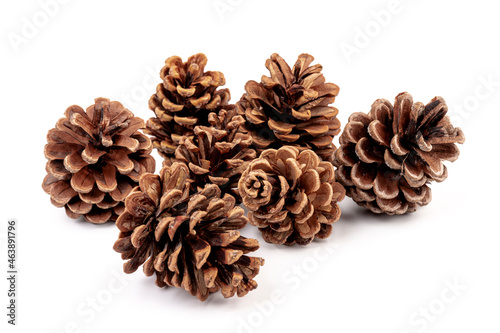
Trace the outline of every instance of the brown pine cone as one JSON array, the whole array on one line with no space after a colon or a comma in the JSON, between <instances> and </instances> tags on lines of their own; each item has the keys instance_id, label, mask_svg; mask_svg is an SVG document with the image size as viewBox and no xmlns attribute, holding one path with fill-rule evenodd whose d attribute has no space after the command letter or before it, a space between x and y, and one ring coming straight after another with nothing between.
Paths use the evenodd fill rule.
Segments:
<instances>
[{"instance_id":1,"label":"brown pine cone","mask_svg":"<svg viewBox=\"0 0 500 333\"><path fill-rule=\"evenodd\" d=\"M188 62L183 62L180 57L174 56L167 59L160 73L162 81L157 87L156 93L149 99L149 108L155 113L156 117L147 120L145 133L152 136L153 145L164 158L168 159L173 157L180 139L184 136L192 138L194 126L209 126L208 113L217 112L223 107L227 105L230 98L229 89L216 89L225 84L225 77L221 72L213 71L204 71L208 58L202 53L189 57Z\"/></svg>"},{"instance_id":2,"label":"brown pine cone","mask_svg":"<svg viewBox=\"0 0 500 333\"><path fill-rule=\"evenodd\" d=\"M261 83L254 81L248 81L245 87L246 92L237 104L238 113L246 117L246 129L252 136L254 146L259 154L264 150L270 148L277 149L285 145L295 146L302 150L307 149L313 150L324 160L332 161L335 148L332 142L334 136L340 133L340 122L336 117L339 110L328 105L333 103L339 91L339 87L332 83L325 83L321 65L309 66L315 58L308 54L301 54L291 70L288 65L278 54L274 54L266 61L266 65L272 77L262 76Z\"/></svg>"},{"instance_id":3,"label":"brown pine cone","mask_svg":"<svg viewBox=\"0 0 500 333\"><path fill-rule=\"evenodd\" d=\"M402 214L415 211L417 207L427 205L431 200L431 190L428 184L432 181L442 182L447 178L447 169L442 160L455 161L459 155L459 150L455 143L464 143L465 137L460 128L454 128L447 114L448 108L442 97L435 97L426 105L420 102L414 103L411 95L405 92L396 97L394 106L385 99L375 100L369 113L353 113L340 138L340 146L335 155L335 163L338 167L336 174L338 181L346 187L347 193L354 201L375 213Z\"/></svg>"},{"instance_id":4,"label":"brown pine cone","mask_svg":"<svg viewBox=\"0 0 500 333\"><path fill-rule=\"evenodd\" d=\"M209 114L208 120L212 127L196 126L194 130L195 138L182 137L179 143L175 155L177 160L185 162L189 167L191 171L191 177L196 185L202 187L206 184L210 183L218 185L223 194L228 193L236 197L237 203L242 202L238 192L238 182L241 175L248 165L256 156L255 150L247 148L252 144L250 135L238 132L239 127L245 122L244 118L236 114L234 106L229 106L227 110L221 110L218 115L214 113Z\"/></svg>"},{"instance_id":5,"label":"brown pine cone","mask_svg":"<svg viewBox=\"0 0 500 333\"><path fill-rule=\"evenodd\" d=\"M189 193L192 181L189 177L189 169L184 163L174 162L171 167L166 166L160 171L160 175L146 174L141 177L138 188L134 189L125 201L125 212L118 218L117 225L120 230L120 235L114 246L114 250L122 254L122 259L129 259L124 265L125 274L135 272L139 266L144 264L143 269L147 277L156 274L156 283L159 287L172 286L183 288L202 301L206 300L209 294L221 290L223 297L243 296L258 286L254 279L265 259L245 255L260 248L257 240L244 238L237 230L245 227L247 220L241 207L234 207L235 199L227 194L222 197L218 186L211 184L207 185L196 194Z\"/></svg>"},{"instance_id":6,"label":"brown pine cone","mask_svg":"<svg viewBox=\"0 0 500 333\"><path fill-rule=\"evenodd\" d=\"M340 218L341 211L337 203L343 200L346 191L339 183L335 182L335 175L333 166L330 162L322 161L312 150L304 150L300 152L296 147L285 146L277 150L271 149L263 151L260 157L252 162L244 172L239 182L239 190L244 204L249 210L248 216L250 224L259 227L265 241L269 243L291 245L295 243L303 245L309 244L314 238L327 238L332 232L332 224Z\"/></svg>"},{"instance_id":7,"label":"brown pine cone","mask_svg":"<svg viewBox=\"0 0 500 333\"><path fill-rule=\"evenodd\" d=\"M151 156L152 144L148 137L138 131L144 127L144 122L118 102L103 98L97 98L94 105L88 107L86 111L75 105L69 107L53 129L48 132L47 138L48 142L44 150L45 156L48 160L46 167L47 174L42 185L45 192L50 194L52 203L58 207L65 207L67 215L73 219L83 215L87 221L100 224L109 221L115 221L124 208L123 201L139 180L141 174L155 171L155 159Z\"/></svg>"}]
</instances>

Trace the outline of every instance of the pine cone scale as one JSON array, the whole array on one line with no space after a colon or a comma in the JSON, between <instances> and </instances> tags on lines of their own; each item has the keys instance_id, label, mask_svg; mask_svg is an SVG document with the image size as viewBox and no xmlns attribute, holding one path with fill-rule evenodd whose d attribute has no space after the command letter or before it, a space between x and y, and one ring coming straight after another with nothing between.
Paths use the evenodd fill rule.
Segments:
<instances>
[{"instance_id":1,"label":"pine cone scale","mask_svg":"<svg viewBox=\"0 0 500 333\"><path fill-rule=\"evenodd\" d=\"M447 169L443 160L456 161L460 152L455 144L464 142L464 136L461 130L452 126L447 115L448 109L442 97L436 97L426 105L419 102L413 104L413 98L407 93L402 93L396 97L394 106L386 100L376 100L368 114L356 113L351 116L340 139L341 146L335 153L335 163L338 167L336 173L339 180L347 189L347 193L359 204L377 213L398 214L415 211L417 207L428 204L431 199L431 190L426 184L432 181L443 181L447 176Z\"/></svg>"},{"instance_id":2,"label":"pine cone scale","mask_svg":"<svg viewBox=\"0 0 500 333\"><path fill-rule=\"evenodd\" d=\"M207 185L197 193L191 193L191 181L185 177L190 174L187 165L175 162L171 167L164 167L158 176L146 174L141 177L140 185L127 198L125 202L126 211L118 218L117 225L121 232L119 238L114 247L117 252L122 253L122 257L129 260L124 266L124 271L128 273L134 272L143 264L146 275L156 274L158 286L174 286L183 288L203 301L211 293L221 290L224 297L230 297L236 294L242 296L256 287L255 281L251 280L258 272L264 260L249 257L245 254L258 249L258 243L254 240L249 240L241 236L237 230L245 226L246 222L242 208L234 207L235 199L228 195L222 197L219 188L215 185Z\"/></svg>"},{"instance_id":3,"label":"pine cone scale","mask_svg":"<svg viewBox=\"0 0 500 333\"><path fill-rule=\"evenodd\" d=\"M203 72L208 59L202 53L191 57L184 63L181 58L175 56L167 59L163 68L160 72L160 77L164 81L157 86L156 94L149 99L149 107L155 114L156 118L149 119L146 124L146 133L152 136L154 146L165 159L170 160L174 159L175 149L183 136L192 138L194 126L209 126L208 116L209 112L217 112L228 105L230 94L228 89L217 89L226 83L222 73L211 71Z\"/></svg>"},{"instance_id":4,"label":"pine cone scale","mask_svg":"<svg viewBox=\"0 0 500 333\"><path fill-rule=\"evenodd\" d=\"M278 148L284 145L293 145L301 149L315 149L321 157L327 160L332 160L334 147L332 142L333 136L338 134L340 130L340 123L336 117L338 110L328 106L334 101L339 89L334 83L326 83L321 71L322 66L314 66L308 69L300 66L309 65L314 58L306 54L300 55L292 70L279 55L274 54L266 61L266 65L272 77L263 76L261 82L248 81L245 86L245 93L237 104L238 113L246 118L245 132L251 134L255 148L260 153L267 148Z\"/></svg>"},{"instance_id":5,"label":"pine cone scale","mask_svg":"<svg viewBox=\"0 0 500 333\"><path fill-rule=\"evenodd\" d=\"M244 204L250 211L248 215L251 224L259 227L265 240L277 244L285 244L290 245L295 243L305 245L312 241L318 233L322 232L321 236L326 237L329 233L324 224L333 224L340 216L340 211L336 203L342 200L345 194L344 188L336 182L333 167L330 162L322 161L313 151L307 150L299 151L296 147L285 146L277 150L270 149L263 152L259 159L252 161L243 174L239 182L239 188Z\"/></svg>"},{"instance_id":6,"label":"pine cone scale","mask_svg":"<svg viewBox=\"0 0 500 333\"><path fill-rule=\"evenodd\" d=\"M46 167L47 175L42 185L45 191L51 195L51 202L60 207L64 206L69 217L76 218L83 215L88 222L103 223L109 220L115 221L124 207L120 202L132 188L129 183L133 183L140 173L154 170L154 161L150 155L152 147L150 140L138 131L145 124L119 103L102 98L97 98L94 105L85 110L78 106L72 106L67 109L64 117L56 123L56 127L48 132L44 153L48 161ZM61 183L54 181L59 178Z\"/></svg>"},{"instance_id":7,"label":"pine cone scale","mask_svg":"<svg viewBox=\"0 0 500 333\"><path fill-rule=\"evenodd\" d=\"M239 132L240 125L244 122L243 118L237 115L234 106L230 106L226 109L222 109L218 114L213 113L209 114L208 119L212 126L211 127L197 126L193 130L194 138L182 137L176 150L175 155L176 159L187 163L194 181L197 184L204 184L210 182L219 186L223 193L231 193L239 202L240 198L237 189L237 183L241 174L248 164L256 155L255 151L248 148L251 144L251 140L250 136Z\"/></svg>"}]
</instances>

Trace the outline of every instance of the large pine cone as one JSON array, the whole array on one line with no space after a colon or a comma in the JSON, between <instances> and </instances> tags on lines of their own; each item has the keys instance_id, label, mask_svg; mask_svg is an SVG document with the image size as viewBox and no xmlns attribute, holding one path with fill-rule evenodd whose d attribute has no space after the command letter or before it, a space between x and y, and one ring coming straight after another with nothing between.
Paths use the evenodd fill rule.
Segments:
<instances>
[{"instance_id":1,"label":"large pine cone","mask_svg":"<svg viewBox=\"0 0 500 333\"><path fill-rule=\"evenodd\" d=\"M258 159L253 161L244 172L239 182L239 189L244 205L250 210L248 214L249 222L259 228L266 242L277 244L291 245L295 243L302 245L308 244L315 238L326 238L332 233L332 224L339 219L341 211L337 204L345 197L345 190L339 183L335 182L335 175L333 166L330 162L322 161L312 150L304 150L300 152L296 147L286 146L277 150L271 149L264 151Z\"/></svg>"},{"instance_id":2,"label":"large pine cone","mask_svg":"<svg viewBox=\"0 0 500 333\"><path fill-rule=\"evenodd\" d=\"M208 120L212 127L198 126L194 128L195 138L184 137L179 141L179 145L175 153L176 159L187 163L191 171L191 177L198 186L203 186L204 184L211 183L218 185L223 194L228 193L233 195L239 204L241 201L238 190L238 182L241 175L248 165L256 156L255 150L247 148L253 143L249 135L238 132L239 127L245 122L244 118L236 114L234 106L225 110L221 110L218 115L214 112L209 115Z\"/></svg>"},{"instance_id":3,"label":"large pine cone","mask_svg":"<svg viewBox=\"0 0 500 333\"><path fill-rule=\"evenodd\" d=\"M172 158L182 136L193 137L193 130L196 125L209 126L208 113L217 112L223 107L227 105L230 98L229 89L216 89L225 84L225 77L221 72L213 71L204 71L208 58L202 53L189 57L188 62L183 62L180 57L174 56L167 59L160 73L162 81L157 87L156 93L149 99L149 106L156 116L147 121L145 133L152 136L153 145L164 158L168 159Z\"/></svg>"},{"instance_id":4,"label":"large pine cone","mask_svg":"<svg viewBox=\"0 0 500 333\"><path fill-rule=\"evenodd\" d=\"M252 134L254 146L259 154L264 150L270 148L277 149L285 145L291 145L296 146L300 149L310 149L314 151L324 160L332 161L335 148L332 142L334 136L340 132L340 122L336 117L339 110L328 105L333 103L339 91L339 87L332 83L325 83L321 65L310 66L314 58L307 54L301 54L291 70L288 65L278 54L274 54L266 61L266 65L272 77L262 76L261 83L254 81L248 81L245 86L246 92L237 104L238 113L246 117L246 130Z\"/></svg>"},{"instance_id":5,"label":"large pine cone","mask_svg":"<svg viewBox=\"0 0 500 333\"><path fill-rule=\"evenodd\" d=\"M117 225L121 232L114 246L115 250L122 254L122 259L129 259L124 265L124 272L129 273L135 272L141 264L147 276L156 275L156 283L159 287L172 286L183 288L202 301L206 300L209 294L221 290L224 297L243 296L258 286L254 279L264 262L262 258L246 256L259 248L258 240L242 237L238 230L244 227L247 221L242 208L234 207L235 199L227 194L221 198L220 188L213 184L207 185L196 194L191 194L190 190L192 181L189 177L189 169L184 163L174 162L171 167L166 166L160 171L160 175L146 174L141 177L138 188L134 189L125 202L125 212L118 218Z\"/></svg>"},{"instance_id":6,"label":"large pine cone","mask_svg":"<svg viewBox=\"0 0 500 333\"><path fill-rule=\"evenodd\" d=\"M420 102L414 103L411 94L401 93L396 97L394 107L388 100L380 99L374 102L369 113L353 113L340 138L340 146L335 155L336 173L338 181L346 187L347 193L354 201L375 213L402 214L415 211L417 207L427 205L431 200L431 190L428 184L432 181L442 182L447 178L447 169L442 160L455 161L459 155L459 150L455 143L462 143L466 140L460 128L454 128L446 114L448 109L442 97L435 97L426 105Z\"/></svg>"},{"instance_id":7,"label":"large pine cone","mask_svg":"<svg viewBox=\"0 0 500 333\"><path fill-rule=\"evenodd\" d=\"M48 160L46 167L47 175L44 180L42 186L46 193L50 194L52 203L58 207L65 207L67 215L73 219L83 215L87 221L94 223L102 223L115 220L124 209L123 201L139 180L141 174L155 171L155 161L151 155L152 147L150 139L138 131L144 127L144 122L118 102L103 98L97 98L94 105L88 107L86 111L75 105L69 107L53 129L48 132L47 138L48 142L44 150L45 156Z\"/></svg>"}]
</instances>

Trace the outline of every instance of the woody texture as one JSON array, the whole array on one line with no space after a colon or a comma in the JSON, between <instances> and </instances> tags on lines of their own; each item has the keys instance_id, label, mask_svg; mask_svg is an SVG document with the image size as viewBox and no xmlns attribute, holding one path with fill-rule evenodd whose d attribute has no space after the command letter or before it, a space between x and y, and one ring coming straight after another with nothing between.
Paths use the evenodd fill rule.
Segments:
<instances>
[{"instance_id":1,"label":"woody texture","mask_svg":"<svg viewBox=\"0 0 500 333\"><path fill-rule=\"evenodd\" d=\"M398 95L393 106L388 100L380 99L374 102L368 115L360 112L352 114L340 138L340 146L335 155L337 180L346 187L348 195L359 205L367 208L375 213L398 214L413 212L420 206L428 205L432 197L429 185L432 181L441 182L447 178L448 174L444 161L455 161L459 156L458 143L464 143L465 137L460 128L453 127L447 114L448 108L443 98L435 97L426 105L420 102L414 103L411 95L405 92Z\"/></svg>"},{"instance_id":2,"label":"woody texture","mask_svg":"<svg viewBox=\"0 0 500 333\"><path fill-rule=\"evenodd\" d=\"M345 197L345 190L342 185L335 181L334 167L330 162L322 161L317 154L310 150L299 151L296 147L286 146L277 150L271 149L265 150L259 158L250 163L239 181L239 189L243 203L249 210L248 217L251 224L258 227L262 234L265 241L269 243L291 245L295 244L306 245L316 238L327 238L332 232L332 224L338 220L341 214L338 204Z\"/></svg>"},{"instance_id":3,"label":"woody texture","mask_svg":"<svg viewBox=\"0 0 500 333\"><path fill-rule=\"evenodd\" d=\"M160 72L162 82L157 86L156 93L149 99L149 108L155 113L155 117L151 118L147 121L145 133L151 135L154 148L158 150L161 156L168 160L172 159L176 148L182 137L194 138L194 126L209 126L208 117L209 113L218 111L229 103L230 97L229 89L218 89L226 83L223 73L216 71L204 71L207 63L207 57L202 53L191 56L185 63L179 56L172 56L165 61L165 65Z\"/></svg>"},{"instance_id":4,"label":"woody texture","mask_svg":"<svg viewBox=\"0 0 500 333\"><path fill-rule=\"evenodd\" d=\"M220 290L224 297L243 296L258 286L254 279L258 273L264 259L246 255L258 249L259 245L256 240L243 237L238 230L246 226L247 220L241 207L235 207L235 200L229 193L222 196L219 187L213 184L206 185L198 192L192 193L192 181L189 177L190 171L184 163L175 162L170 166L165 166L158 175L146 174L141 177L138 187L134 189L125 201L125 211L116 222L121 234L113 247L127 261L124 265L125 274L135 272L142 264L144 272L147 276L156 275L156 283L159 287L172 286L184 289L203 302L209 295Z\"/></svg>"},{"instance_id":5,"label":"woody texture","mask_svg":"<svg viewBox=\"0 0 500 333\"><path fill-rule=\"evenodd\" d=\"M237 104L238 113L246 118L245 130L251 134L254 146L259 154L266 149L277 149L285 145L294 146L302 150L307 149L313 150L324 160L332 161L335 148L332 142L334 136L340 132L340 123L337 117L338 111L335 107L331 106L339 92L339 87L332 83L326 83L322 72L322 66L318 64L310 66L315 58L308 54L301 54L292 68L277 54L273 54L266 62L266 66L270 73L270 77L262 76L260 83L255 81L248 81L245 86L245 93Z\"/></svg>"},{"instance_id":6,"label":"woody texture","mask_svg":"<svg viewBox=\"0 0 500 333\"><path fill-rule=\"evenodd\" d=\"M109 221L115 221L124 209L123 200L137 184L142 173L155 171L155 161L151 155L152 147L151 140L139 131L144 127L144 122L118 102L103 98L96 98L94 104L85 110L75 105L69 107L53 129L48 132L44 153L48 161L46 165L47 174L42 185L44 191L50 195L51 201L56 207L64 207L68 216L72 218L84 217L86 221L99 224Z\"/></svg>"},{"instance_id":7,"label":"woody texture","mask_svg":"<svg viewBox=\"0 0 500 333\"><path fill-rule=\"evenodd\" d=\"M238 182L241 175L248 165L256 156L255 150L251 149L252 140L250 135L239 132L239 128L245 121L243 117L236 114L234 106L229 106L227 110L223 109L217 113L209 113L208 120L210 127L202 126L194 127L194 138L182 137L175 153L176 160L186 162L191 172L191 178L198 187L208 183L217 184L223 194L228 193L236 197L237 203L241 202L238 190Z\"/></svg>"}]
</instances>

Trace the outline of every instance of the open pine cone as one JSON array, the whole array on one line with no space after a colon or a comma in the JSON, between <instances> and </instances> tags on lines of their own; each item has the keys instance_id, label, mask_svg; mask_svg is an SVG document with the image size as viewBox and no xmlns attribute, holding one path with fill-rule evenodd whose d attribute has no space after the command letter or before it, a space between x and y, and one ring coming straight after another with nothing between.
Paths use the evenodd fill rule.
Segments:
<instances>
[{"instance_id":1,"label":"open pine cone","mask_svg":"<svg viewBox=\"0 0 500 333\"><path fill-rule=\"evenodd\" d=\"M156 283L159 287L172 286L183 288L202 301L206 300L209 294L221 290L223 297L243 296L258 286L254 279L264 262L262 258L246 256L259 248L258 240L242 237L238 230L246 226L247 220L241 207L234 207L235 199L228 194L221 197L219 186L212 184L207 185L196 194L189 193L192 181L189 177L189 169L184 163L174 162L171 167L166 166L160 171L160 175L146 174L141 177L138 188L134 189L125 201L125 212L118 218L117 225L121 232L114 246L115 251L121 253L123 259L129 259L124 265L124 272L129 273L135 272L139 266L144 264L143 269L147 277L156 274Z\"/></svg>"},{"instance_id":2,"label":"open pine cone","mask_svg":"<svg viewBox=\"0 0 500 333\"><path fill-rule=\"evenodd\" d=\"M300 152L296 147L285 146L277 150L270 149L263 152L259 158L250 163L239 181L239 190L244 204L249 210L248 216L250 224L259 227L266 242L277 244L291 245L295 243L302 245L308 244L315 238L326 238L332 233L332 224L339 219L341 211L337 204L345 197L345 190L339 183L335 182L335 175L333 166L330 162L322 161L312 150L304 150Z\"/></svg>"},{"instance_id":3,"label":"open pine cone","mask_svg":"<svg viewBox=\"0 0 500 333\"><path fill-rule=\"evenodd\" d=\"M246 129L252 136L254 146L259 154L264 150L270 148L278 149L284 145L291 145L303 149L310 149L314 151L324 160L332 161L335 148L332 142L334 136L340 132L340 122L336 117L339 111L335 108L328 105L333 103L339 91L339 87L332 83L325 83L321 65L309 66L315 58L307 54L301 54L291 70L288 65L278 54L274 54L266 61L266 65L272 77L262 76L261 83L254 81L248 81L245 86L246 92L237 104L238 113L246 117Z\"/></svg>"},{"instance_id":4,"label":"open pine cone","mask_svg":"<svg viewBox=\"0 0 500 333\"><path fill-rule=\"evenodd\" d=\"M245 122L244 118L236 114L234 106L225 110L221 110L218 114L210 112L208 120L212 127L198 126L194 128L195 138L184 137L179 141L179 145L176 151L175 156L177 160L185 162L189 167L191 171L191 177L198 186L202 186L207 183L215 184L219 186L223 194L227 193L231 194L236 198L237 202L242 202L238 192L238 182L241 175L248 165L256 156L255 150L247 148L253 143L249 135L238 132L239 127Z\"/></svg>"},{"instance_id":5,"label":"open pine cone","mask_svg":"<svg viewBox=\"0 0 500 333\"><path fill-rule=\"evenodd\" d=\"M447 178L447 169L442 160L455 161L459 155L459 150L455 143L462 143L466 140L461 129L453 127L447 114L448 107L442 97L435 97L426 105L420 102L414 103L411 94L401 93L396 97L394 107L388 100L380 99L374 102L369 113L354 113L350 118L340 138L340 146L335 155L336 173L338 181L346 187L347 193L354 201L375 213L402 214L415 211L417 207L427 205L431 200L431 190L428 184L432 181L442 182Z\"/></svg>"},{"instance_id":6,"label":"open pine cone","mask_svg":"<svg viewBox=\"0 0 500 333\"><path fill-rule=\"evenodd\" d=\"M152 136L153 145L164 158L169 159L173 157L177 146L181 138L185 136L192 138L194 126L209 126L208 113L217 112L223 107L227 105L230 98L229 89L217 89L226 83L222 72L212 71L204 71L208 58L202 53L191 56L186 63L179 56L174 56L167 59L160 73L162 81L157 87L156 93L149 99L149 106L156 116L147 120L145 133Z\"/></svg>"},{"instance_id":7,"label":"open pine cone","mask_svg":"<svg viewBox=\"0 0 500 333\"><path fill-rule=\"evenodd\" d=\"M45 156L48 160L46 167L47 174L42 185L45 192L50 194L52 203L58 207L65 207L67 215L73 219L83 215L87 221L94 223L103 223L109 221L115 221L124 208L123 201L139 180L141 174L155 171L155 161L151 155L152 147L151 140L137 130L144 128L144 122L118 102L103 98L97 98L94 105L88 107L86 111L75 105L69 107L53 129L48 132L47 138L48 142L44 150Z\"/></svg>"}]
</instances>

